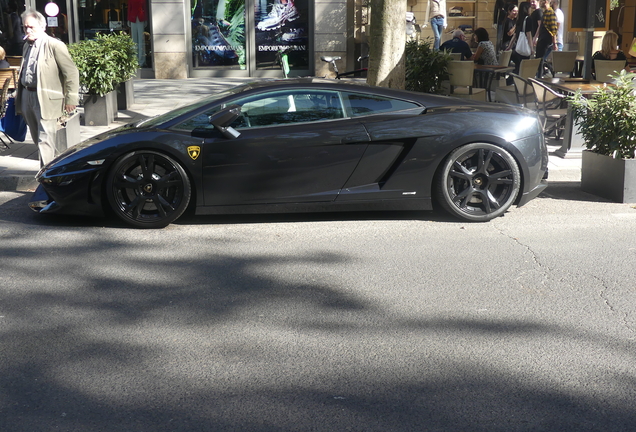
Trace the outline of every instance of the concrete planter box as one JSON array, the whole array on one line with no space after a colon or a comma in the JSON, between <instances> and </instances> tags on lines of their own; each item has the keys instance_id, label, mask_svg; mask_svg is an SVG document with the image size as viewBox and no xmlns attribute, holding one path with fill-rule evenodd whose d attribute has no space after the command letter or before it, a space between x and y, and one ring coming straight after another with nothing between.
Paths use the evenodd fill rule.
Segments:
<instances>
[{"instance_id":1,"label":"concrete planter box","mask_svg":"<svg viewBox=\"0 0 636 432\"><path fill-rule=\"evenodd\" d=\"M131 79L123 83L119 83L117 87L117 106L118 110L126 110L130 108L135 102L134 95L134 91L133 80Z\"/></svg>"},{"instance_id":2,"label":"concrete planter box","mask_svg":"<svg viewBox=\"0 0 636 432\"><path fill-rule=\"evenodd\" d=\"M85 95L84 100L84 113L85 125L90 126L107 126L114 121L117 115L117 93L114 91L103 96L95 95Z\"/></svg>"},{"instance_id":3,"label":"concrete planter box","mask_svg":"<svg viewBox=\"0 0 636 432\"><path fill-rule=\"evenodd\" d=\"M586 192L620 203L636 203L636 159L616 159L586 150L582 152L581 189Z\"/></svg>"}]
</instances>

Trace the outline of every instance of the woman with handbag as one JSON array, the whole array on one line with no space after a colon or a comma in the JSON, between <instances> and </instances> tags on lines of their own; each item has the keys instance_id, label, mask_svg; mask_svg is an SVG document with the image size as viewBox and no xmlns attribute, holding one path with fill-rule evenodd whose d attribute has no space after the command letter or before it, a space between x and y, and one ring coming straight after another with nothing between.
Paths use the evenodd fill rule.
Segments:
<instances>
[{"instance_id":1,"label":"woman with handbag","mask_svg":"<svg viewBox=\"0 0 636 432\"><path fill-rule=\"evenodd\" d=\"M534 49L532 41L531 27L529 17L530 8L531 6L529 2L522 2L518 8L518 18L517 18L515 34L509 44L507 49L514 49L511 55L511 61L515 64L514 74L518 74L520 66L522 60L529 59L534 56ZM512 78L509 78L510 84L512 84Z\"/></svg>"}]
</instances>

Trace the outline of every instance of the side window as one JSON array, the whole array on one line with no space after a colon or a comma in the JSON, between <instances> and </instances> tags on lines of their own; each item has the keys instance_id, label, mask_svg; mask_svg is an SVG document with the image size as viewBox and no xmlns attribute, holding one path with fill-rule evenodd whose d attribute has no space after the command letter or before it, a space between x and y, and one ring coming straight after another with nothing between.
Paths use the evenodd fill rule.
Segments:
<instances>
[{"instance_id":1,"label":"side window","mask_svg":"<svg viewBox=\"0 0 636 432\"><path fill-rule=\"evenodd\" d=\"M362 116L388 112L398 111L420 107L420 105L412 102L380 96L369 95L354 93L344 93L343 98L352 117Z\"/></svg>"},{"instance_id":2,"label":"side window","mask_svg":"<svg viewBox=\"0 0 636 432\"><path fill-rule=\"evenodd\" d=\"M235 102L242 106L242 119L246 124L240 127L261 127L277 125L323 121L344 118L344 109L338 93L328 91L296 90L291 92L287 91L254 96Z\"/></svg>"},{"instance_id":3,"label":"side window","mask_svg":"<svg viewBox=\"0 0 636 432\"><path fill-rule=\"evenodd\" d=\"M236 129L240 129L299 123L313 122L345 118L345 110L338 92L333 91L307 90L293 90L295 91L275 92L256 95L232 101L232 104L237 104L241 106L241 116L230 125ZM221 106L215 106L188 119L172 128L189 132L195 129L211 129L215 128L209 123L209 117L221 109Z\"/></svg>"},{"instance_id":4,"label":"side window","mask_svg":"<svg viewBox=\"0 0 636 432\"><path fill-rule=\"evenodd\" d=\"M173 129L191 132L195 129L213 129L214 127L209 122L209 117L213 114L220 110L221 106L215 106L188 119L177 125L173 126Z\"/></svg>"}]
</instances>

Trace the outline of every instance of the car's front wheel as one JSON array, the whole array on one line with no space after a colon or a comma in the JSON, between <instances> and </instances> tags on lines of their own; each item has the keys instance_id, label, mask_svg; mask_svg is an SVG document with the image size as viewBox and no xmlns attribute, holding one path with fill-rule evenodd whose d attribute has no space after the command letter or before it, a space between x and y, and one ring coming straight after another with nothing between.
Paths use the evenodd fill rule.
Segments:
<instances>
[{"instance_id":1,"label":"car's front wheel","mask_svg":"<svg viewBox=\"0 0 636 432\"><path fill-rule=\"evenodd\" d=\"M162 228L176 220L186 209L190 200L191 192L191 187L189 179L185 171L179 163L170 157L161 153L150 151L140 151L126 154L116 161L109 173L106 185L106 194L110 205L115 214L124 221L137 227L146 228Z\"/></svg>"},{"instance_id":2,"label":"car's front wheel","mask_svg":"<svg viewBox=\"0 0 636 432\"><path fill-rule=\"evenodd\" d=\"M485 143L473 143L455 149L448 157L443 164L437 175L435 188L437 202L450 213L464 220L477 222L490 220L499 216L506 212L514 202L519 192L521 185L521 174L517 163L510 153L500 147Z\"/></svg>"}]
</instances>

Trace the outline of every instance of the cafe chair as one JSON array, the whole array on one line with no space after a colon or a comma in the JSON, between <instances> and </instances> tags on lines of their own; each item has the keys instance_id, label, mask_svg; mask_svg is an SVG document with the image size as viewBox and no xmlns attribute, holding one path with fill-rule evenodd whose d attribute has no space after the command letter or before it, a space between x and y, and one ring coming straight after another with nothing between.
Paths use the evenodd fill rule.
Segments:
<instances>
[{"instance_id":1,"label":"cafe chair","mask_svg":"<svg viewBox=\"0 0 636 432\"><path fill-rule=\"evenodd\" d=\"M5 58L11 67L20 67L22 62L22 56L6 56Z\"/></svg>"},{"instance_id":2,"label":"cafe chair","mask_svg":"<svg viewBox=\"0 0 636 432\"><path fill-rule=\"evenodd\" d=\"M462 54L460 53L449 53L451 60L462 60Z\"/></svg>"},{"instance_id":3,"label":"cafe chair","mask_svg":"<svg viewBox=\"0 0 636 432\"><path fill-rule=\"evenodd\" d=\"M627 62L619 60L594 60L594 66L595 70L596 80L601 82L608 83L613 82L613 78L609 75L615 75L619 74L621 70L625 68Z\"/></svg>"},{"instance_id":4,"label":"cafe chair","mask_svg":"<svg viewBox=\"0 0 636 432\"><path fill-rule=\"evenodd\" d=\"M502 51L499 56L499 65L502 66L509 66L512 52L512 50L508 50L506 51Z\"/></svg>"},{"instance_id":5,"label":"cafe chair","mask_svg":"<svg viewBox=\"0 0 636 432\"><path fill-rule=\"evenodd\" d=\"M495 92L495 101L508 104L517 105L525 105L526 101L526 97L520 98L516 87L513 81L513 84L497 88ZM531 77L535 77L541 61L541 59L527 59L521 61L519 71L518 77L526 79ZM533 93L530 86L529 94ZM513 74L509 75L513 77Z\"/></svg>"},{"instance_id":6,"label":"cafe chair","mask_svg":"<svg viewBox=\"0 0 636 432\"><path fill-rule=\"evenodd\" d=\"M564 127L567 114L566 101L566 96L557 92L544 83L530 77L529 80L533 88L536 99L536 104L537 112L541 119L543 124L543 132L546 138L551 137L557 139L561 137Z\"/></svg>"},{"instance_id":7,"label":"cafe chair","mask_svg":"<svg viewBox=\"0 0 636 432\"><path fill-rule=\"evenodd\" d=\"M18 76L17 69L13 68L8 68L4 69L0 68L0 83L4 83L7 78L10 78L9 90L12 90L17 88Z\"/></svg>"},{"instance_id":8,"label":"cafe chair","mask_svg":"<svg viewBox=\"0 0 636 432\"><path fill-rule=\"evenodd\" d=\"M513 81L513 85L515 89L516 104L523 107L532 109L536 109L536 95L532 84L529 79L515 74L511 74Z\"/></svg>"},{"instance_id":9,"label":"cafe chair","mask_svg":"<svg viewBox=\"0 0 636 432\"><path fill-rule=\"evenodd\" d=\"M486 88L477 88L473 86L474 80L474 73L475 65L473 61L456 61L454 60L449 62L448 70L450 85L450 95L456 97L480 101L486 102Z\"/></svg>"},{"instance_id":10,"label":"cafe chair","mask_svg":"<svg viewBox=\"0 0 636 432\"><path fill-rule=\"evenodd\" d=\"M551 56L552 59L551 64L551 69L553 77L562 78L568 78L574 76L576 60L578 53L577 51L552 51Z\"/></svg>"},{"instance_id":11,"label":"cafe chair","mask_svg":"<svg viewBox=\"0 0 636 432\"><path fill-rule=\"evenodd\" d=\"M6 114L7 106L9 91L9 87L11 83L11 78L6 78L3 85L0 95L0 119L4 118ZM13 143L12 139L8 136L0 124L0 132L2 132L9 141L9 142ZM9 149L10 147L8 143L0 136L0 141L4 146L5 148Z\"/></svg>"}]
</instances>

